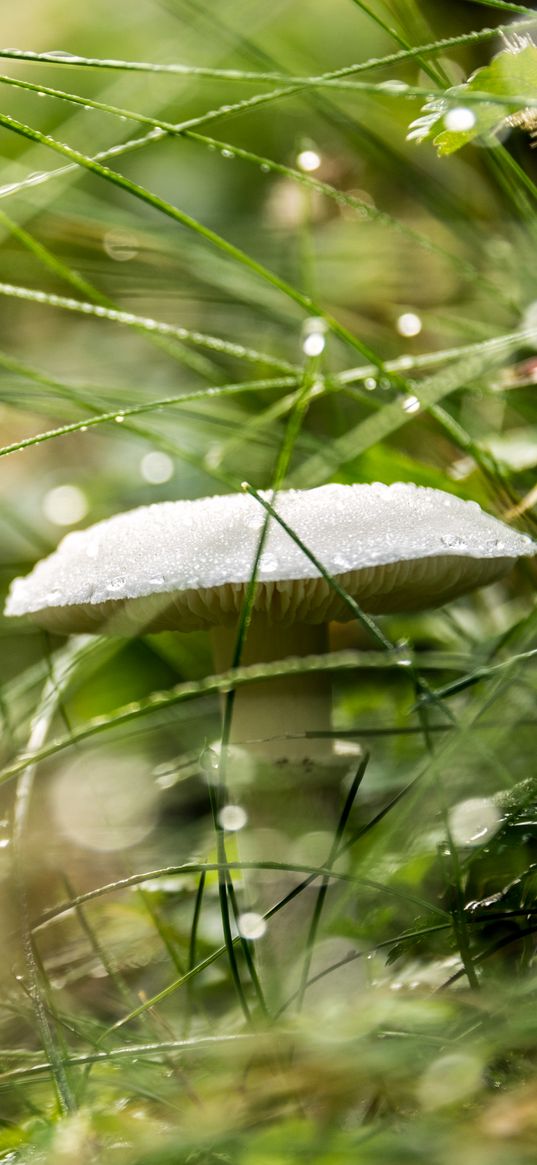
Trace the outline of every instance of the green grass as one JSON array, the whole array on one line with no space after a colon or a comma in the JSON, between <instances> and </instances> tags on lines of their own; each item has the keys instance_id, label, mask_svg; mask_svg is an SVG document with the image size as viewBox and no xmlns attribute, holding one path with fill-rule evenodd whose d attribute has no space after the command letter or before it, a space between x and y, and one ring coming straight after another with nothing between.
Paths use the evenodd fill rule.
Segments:
<instances>
[{"instance_id":1,"label":"green grass","mask_svg":"<svg viewBox=\"0 0 537 1165\"><path fill-rule=\"evenodd\" d=\"M533 565L528 559L501 582L435 611L372 620L349 600L352 618L324 656L254 665L241 662L255 578L244 607L231 671L215 676L206 634L62 638L1 618L0 1162L118 1161L119 1165L405 1164L530 1165L536 1153L535 868L537 786L535 782L536 626ZM247 489L264 509L264 530L277 516L258 491L338 482L413 481L470 498L535 538L537 288L534 263L536 164L528 133L514 128L439 158L432 140L406 141L410 126L430 99L466 105L489 125L491 94L475 88L444 97L518 36L536 37L532 8L493 0L441 5L421 0L340 0L306 5L177 0L69 11L47 0L31 34L23 11L7 15L2 81L0 221L0 581L3 593L72 528L154 501ZM334 736L347 747L329 781L319 769L252 764L227 748L235 691L246 685L310 671L330 673L334 694ZM457 806L478 797L494 825L465 845L455 827ZM519 93L513 56L508 91L493 93L498 120L537 103L537 88ZM75 485L82 508L73 524L54 508L53 489ZM320 356L305 356L302 342L311 316L323 320L325 347ZM237 834L219 828L224 802L244 805L249 820ZM259 942L240 935L239 916L253 909L268 928ZM164 454L158 482L144 468L147 452ZM409 337L398 320L416 314L420 331ZM318 154L317 169L301 168L303 150Z\"/></svg>"}]
</instances>

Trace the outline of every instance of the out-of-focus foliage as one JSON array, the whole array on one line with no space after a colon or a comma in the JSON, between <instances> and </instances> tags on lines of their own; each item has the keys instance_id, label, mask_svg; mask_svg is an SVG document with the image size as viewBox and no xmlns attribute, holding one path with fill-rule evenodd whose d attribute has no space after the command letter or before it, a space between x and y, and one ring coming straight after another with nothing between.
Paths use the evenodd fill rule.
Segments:
<instances>
[{"instance_id":1,"label":"out-of-focus foliage","mask_svg":"<svg viewBox=\"0 0 537 1165\"><path fill-rule=\"evenodd\" d=\"M1 622L0 978L0 1162L118 1161L119 1165L283 1165L295 1160L315 1163L529 1165L536 1153L535 856L537 842L534 564L527 560L502 581L439 610L382 619L383 651L353 623L331 627L335 758L329 778L320 766L270 766L232 752L227 773L229 800L244 811L240 829L215 831L214 791L220 758L222 680L212 680L211 646L205 633L61 639L4 617ZM528 121L492 103L500 134L477 136L447 158L405 137L422 107L471 109L481 130L493 95L536 102L532 76L537 21L530 7L493 0L442 4L417 0L275 0L152 0L82 5L23 0L2 14L0 242L0 579L2 594L67 532L140 504L236 490L245 478L257 489L361 481L413 481L454 492L535 537L537 404L536 165ZM265 937L240 940L236 915L267 915ZM509 59L508 93L496 87L497 62ZM322 339L314 353L306 342L312 327Z\"/></svg>"}]
</instances>

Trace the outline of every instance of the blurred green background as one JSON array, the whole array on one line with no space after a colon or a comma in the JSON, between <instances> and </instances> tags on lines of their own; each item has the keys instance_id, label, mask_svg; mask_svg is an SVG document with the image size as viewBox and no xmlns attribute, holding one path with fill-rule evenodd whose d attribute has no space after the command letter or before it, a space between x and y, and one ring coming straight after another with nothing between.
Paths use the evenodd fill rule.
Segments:
<instances>
[{"instance_id":1,"label":"blurred green background","mask_svg":"<svg viewBox=\"0 0 537 1165\"><path fill-rule=\"evenodd\" d=\"M535 154L527 129L513 128L440 160L431 144L405 141L427 98L460 83L519 35L532 36L531 6L372 0L207 2L196 0L82 5L22 0L3 14L0 128L0 583L3 594L68 532L140 504L273 485L281 450L299 416L283 485L407 480L456 492L535 537L537 430L535 343L536 308ZM333 646L361 651L355 670L334 674L334 731L345 744L337 785L232 765L230 796L252 816L241 832L227 835L227 859L324 868L359 759L370 757L346 827L351 844L337 862L342 884L319 900L319 878L303 893L302 954L286 936L276 962L279 1002L266 1009L252 973L255 940L237 953L243 1010L225 954L217 874L201 869L218 858L209 794L221 724L217 693L147 711L148 697L212 673L210 647L205 633L64 641L31 626L1 619L2 797L0 839L2 953L0 1160L158 1163L414 1162L523 1163L535 1160L535 694L534 566L527 560L501 582L433 612L382 621L398 651L386 658L349 625L333 629ZM278 873L232 876L240 910L264 910L282 891ZM303 348L305 319L328 316L323 354L309 359ZM317 904L319 918L311 966L306 925ZM60 741L34 770L20 757ZM313 981L298 1010L295 991L304 967ZM341 86L318 78L356 64ZM419 705L419 676L438 696ZM304 385L316 386L297 415L295 405ZM432 407L420 408L417 396L430 386ZM9 46L48 58L20 60ZM117 711L133 703L131 719L118 722Z\"/></svg>"}]
</instances>

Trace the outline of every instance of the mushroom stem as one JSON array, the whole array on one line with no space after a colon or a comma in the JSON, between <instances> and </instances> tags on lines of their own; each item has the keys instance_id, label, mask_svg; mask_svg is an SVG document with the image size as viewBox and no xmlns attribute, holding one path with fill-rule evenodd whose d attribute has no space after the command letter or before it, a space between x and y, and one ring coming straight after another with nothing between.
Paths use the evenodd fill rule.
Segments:
<instances>
[{"instance_id":1,"label":"mushroom stem","mask_svg":"<svg viewBox=\"0 0 537 1165\"><path fill-rule=\"evenodd\" d=\"M239 744L255 754L271 760L326 759L332 754L331 738L311 739L306 736L307 732L329 732L331 725L331 684L327 673L308 672L303 674L273 678L245 685L237 689L233 709L230 743ZM325 624L309 625L299 623L289 626L270 623L263 615L253 614L241 658L241 664L246 665L324 653L327 649L327 628ZM222 626L211 629L215 666L218 672L225 671L231 666L237 637L237 628Z\"/></svg>"}]
</instances>

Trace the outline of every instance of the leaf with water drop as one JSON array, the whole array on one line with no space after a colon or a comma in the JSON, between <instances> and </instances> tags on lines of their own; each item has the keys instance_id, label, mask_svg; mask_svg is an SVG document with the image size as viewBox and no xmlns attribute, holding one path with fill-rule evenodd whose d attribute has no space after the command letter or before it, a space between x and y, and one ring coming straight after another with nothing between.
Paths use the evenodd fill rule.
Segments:
<instances>
[{"instance_id":1,"label":"leaf with water drop","mask_svg":"<svg viewBox=\"0 0 537 1165\"><path fill-rule=\"evenodd\" d=\"M466 82L430 99L423 107L420 117L411 124L408 139L416 141L432 140L440 156L447 156L477 138L487 137L506 125L515 124L522 112L532 115L537 128L537 109L535 105L537 94L537 46L530 43L522 43L497 54L488 65L476 70ZM456 113L469 113L474 118L460 119L460 129L445 120Z\"/></svg>"}]
</instances>

